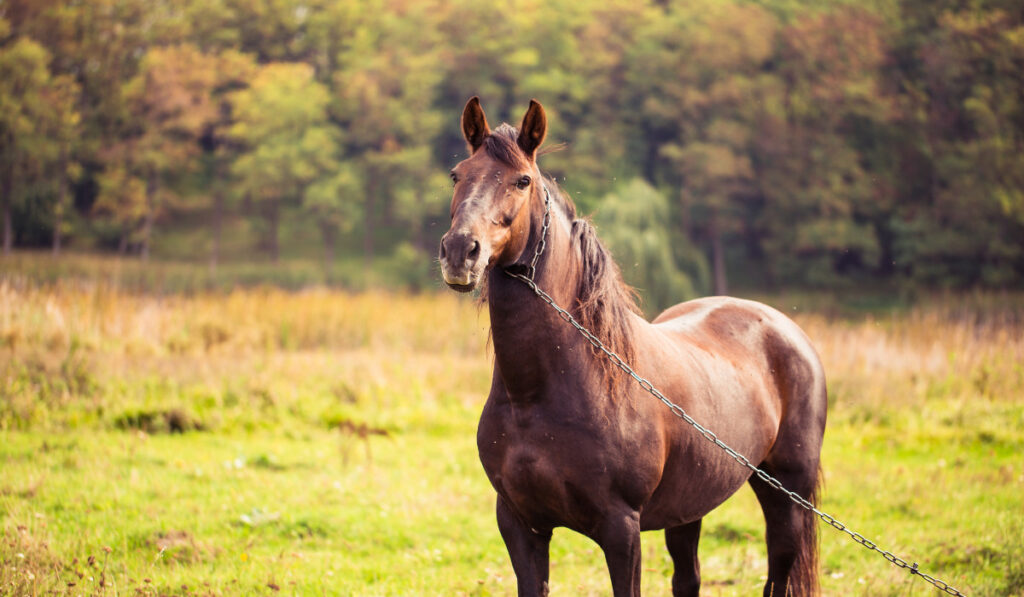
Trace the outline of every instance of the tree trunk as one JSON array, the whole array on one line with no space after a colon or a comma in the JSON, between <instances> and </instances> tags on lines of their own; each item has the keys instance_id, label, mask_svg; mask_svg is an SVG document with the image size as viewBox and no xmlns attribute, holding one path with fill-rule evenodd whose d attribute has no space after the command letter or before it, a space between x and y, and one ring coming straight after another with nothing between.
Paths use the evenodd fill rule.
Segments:
<instances>
[{"instance_id":1,"label":"tree trunk","mask_svg":"<svg viewBox=\"0 0 1024 597\"><path fill-rule=\"evenodd\" d=\"M268 229L267 234L267 248L272 262L276 264L279 260L279 246L278 233L280 218L280 212L277 200L272 200L267 203L266 216Z\"/></svg>"},{"instance_id":2,"label":"tree trunk","mask_svg":"<svg viewBox=\"0 0 1024 597\"><path fill-rule=\"evenodd\" d=\"M61 230L63 223L64 212L67 204L67 199L69 183L67 175L67 156L66 150L62 152L60 166L61 180L59 186L57 199L54 212L53 232L52 243L52 254L54 258L59 257L61 250Z\"/></svg>"},{"instance_id":3,"label":"tree trunk","mask_svg":"<svg viewBox=\"0 0 1024 597\"><path fill-rule=\"evenodd\" d=\"M9 168L3 179L3 185L0 189L0 208L3 212L3 252L4 256L10 255L10 251L14 248L14 223L10 215L11 203L14 198L14 174Z\"/></svg>"},{"instance_id":4,"label":"tree trunk","mask_svg":"<svg viewBox=\"0 0 1024 597\"><path fill-rule=\"evenodd\" d=\"M9 194L5 192L3 199L3 256L9 256L13 247L13 227L11 211L10 198Z\"/></svg>"},{"instance_id":5,"label":"tree trunk","mask_svg":"<svg viewBox=\"0 0 1024 597\"><path fill-rule=\"evenodd\" d=\"M320 226L324 244L324 269L328 276L330 275L335 256L336 228L327 222L321 222Z\"/></svg>"},{"instance_id":6,"label":"tree trunk","mask_svg":"<svg viewBox=\"0 0 1024 597\"><path fill-rule=\"evenodd\" d=\"M222 225L223 205L224 201L222 193L220 190L214 192L213 200L214 200L211 226L212 235L211 250L209 264L209 269L211 276L216 274L219 258L221 239Z\"/></svg>"},{"instance_id":7,"label":"tree trunk","mask_svg":"<svg viewBox=\"0 0 1024 597\"><path fill-rule=\"evenodd\" d=\"M724 253L719 226L717 219L717 213L713 212L711 217L709 230L712 244L712 259L714 294L722 296L728 293Z\"/></svg>"},{"instance_id":8,"label":"tree trunk","mask_svg":"<svg viewBox=\"0 0 1024 597\"><path fill-rule=\"evenodd\" d=\"M691 239L695 238L693 220L691 212L691 201L689 195L683 186L681 186L679 196L679 224L684 236Z\"/></svg>"},{"instance_id":9,"label":"tree trunk","mask_svg":"<svg viewBox=\"0 0 1024 597\"><path fill-rule=\"evenodd\" d=\"M147 180L146 189L146 199L147 207L142 234L140 256L143 261L148 261L150 254L150 245L156 209L155 199L157 188L157 182L154 175L150 175Z\"/></svg>"},{"instance_id":10,"label":"tree trunk","mask_svg":"<svg viewBox=\"0 0 1024 597\"><path fill-rule=\"evenodd\" d=\"M366 198L364 217L364 257L367 270L371 267L374 257L374 213L373 188L369 188Z\"/></svg>"},{"instance_id":11,"label":"tree trunk","mask_svg":"<svg viewBox=\"0 0 1024 597\"><path fill-rule=\"evenodd\" d=\"M52 250L52 254L55 258L60 256L61 248L61 230L63 218L63 206L58 203L53 225Z\"/></svg>"}]
</instances>

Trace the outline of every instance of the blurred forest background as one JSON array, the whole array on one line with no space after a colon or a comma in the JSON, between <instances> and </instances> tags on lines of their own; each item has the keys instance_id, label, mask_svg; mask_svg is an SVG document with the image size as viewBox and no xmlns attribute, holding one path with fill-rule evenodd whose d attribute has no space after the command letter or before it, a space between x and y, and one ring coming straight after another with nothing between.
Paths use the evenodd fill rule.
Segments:
<instances>
[{"instance_id":1,"label":"blurred forest background","mask_svg":"<svg viewBox=\"0 0 1024 597\"><path fill-rule=\"evenodd\" d=\"M646 3L633 0L522 0L498 4L460 0L0 0L0 208L3 220L3 264L29 248L52 250L57 262L74 260L61 251L116 254L197 265L211 276L231 276L252 262L290 282L363 287L372 271L378 283L415 288L438 286L433 269L437 240L447 226L448 169L466 154L457 119L468 96L480 95L491 120L518 123L530 97L540 99L549 112L549 143L567 142L566 149L543 157L541 165L595 221L630 279L655 306L699 293L790 288L1018 288L1024 285L1024 4L1017 0L702 0Z\"/></svg>"}]
</instances>

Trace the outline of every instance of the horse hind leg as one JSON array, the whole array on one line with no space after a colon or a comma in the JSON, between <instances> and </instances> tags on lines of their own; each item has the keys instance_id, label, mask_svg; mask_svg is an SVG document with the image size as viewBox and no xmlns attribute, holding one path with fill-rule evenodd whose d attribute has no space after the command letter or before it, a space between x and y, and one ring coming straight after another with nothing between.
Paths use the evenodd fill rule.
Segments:
<instances>
[{"instance_id":1,"label":"horse hind leg","mask_svg":"<svg viewBox=\"0 0 1024 597\"><path fill-rule=\"evenodd\" d=\"M818 595L818 547L817 520L814 513L798 505L782 492L774 488L755 476L751 478L750 483L761 506L766 520L766 539L768 555L768 575L764 590L763 597L800 597ZM763 462L761 468L780 481L788 489L797 493L812 503L816 503L818 486L818 470L816 463L811 471L784 471Z\"/></svg>"},{"instance_id":2,"label":"horse hind leg","mask_svg":"<svg viewBox=\"0 0 1024 597\"><path fill-rule=\"evenodd\" d=\"M826 418L827 400L824 374L820 361L801 332L790 323L765 335L765 344L772 377L783 403L782 417L774 445L759 467L782 483L785 488L816 504L820 478L820 455ZM802 597L818 595L818 528L816 515L791 500L788 495L772 487L755 475L749 480L765 514L768 557L768 577L764 591L764 596L783 597Z\"/></svg>"},{"instance_id":3,"label":"horse hind leg","mask_svg":"<svg viewBox=\"0 0 1024 597\"><path fill-rule=\"evenodd\" d=\"M700 587L700 569L698 555L698 546L702 520L699 519L691 523L666 529L665 534L666 545L673 561L674 569L672 580L672 593L674 597L695 597L699 595Z\"/></svg>"}]
</instances>

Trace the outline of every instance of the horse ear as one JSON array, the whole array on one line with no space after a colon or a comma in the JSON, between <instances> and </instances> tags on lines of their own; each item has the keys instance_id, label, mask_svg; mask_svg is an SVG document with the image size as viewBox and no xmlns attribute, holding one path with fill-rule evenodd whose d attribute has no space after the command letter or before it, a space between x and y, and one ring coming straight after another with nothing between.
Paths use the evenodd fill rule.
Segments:
<instances>
[{"instance_id":1,"label":"horse ear","mask_svg":"<svg viewBox=\"0 0 1024 597\"><path fill-rule=\"evenodd\" d=\"M477 149L481 146L484 140L491 132L489 127L478 96L473 96L467 103L464 109L462 117L462 127L465 138L470 148L471 153L475 153Z\"/></svg>"},{"instance_id":2,"label":"horse ear","mask_svg":"<svg viewBox=\"0 0 1024 597\"><path fill-rule=\"evenodd\" d=\"M530 105L526 113L523 118L517 143L530 160L535 159L535 152L545 140L547 124L545 111L540 103L535 100L531 99Z\"/></svg>"}]
</instances>

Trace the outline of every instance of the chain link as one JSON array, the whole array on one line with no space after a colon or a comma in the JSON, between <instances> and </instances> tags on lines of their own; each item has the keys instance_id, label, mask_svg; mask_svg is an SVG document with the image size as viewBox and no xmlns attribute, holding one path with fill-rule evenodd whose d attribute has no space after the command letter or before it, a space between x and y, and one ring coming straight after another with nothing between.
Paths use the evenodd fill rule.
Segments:
<instances>
[{"instance_id":1,"label":"chain link","mask_svg":"<svg viewBox=\"0 0 1024 597\"><path fill-rule=\"evenodd\" d=\"M962 592L942 580L922 572L915 561L911 564L889 551L880 549L875 542L869 540L859 533L854 531L798 494L785 488L781 482L753 464L744 456L726 444L713 432L695 420L682 408L663 395L650 381L636 373L619 355L605 346L603 342L581 324L567 311L559 306L552 297L540 288L535 281L536 263L544 250L549 223L550 197L545 186L545 210L541 237L526 275L506 270L506 274L525 283L539 298L557 312L559 317L570 324L595 348L602 352L615 365L636 381L642 388L667 406L671 412L691 426L706 439L717 446L767 484L785 494L793 502L816 515L819 519L836 529L848 535L855 542L872 551L876 552L892 564L922 578L944 593L961 597L967 597Z\"/></svg>"},{"instance_id":2,"label":"chain link","mask_svg":"<svg viewBox=\"0 0 1024 597\"><path fill-rule=\"evenodd\" d=\"M532 281L536 276L536 265L539 259L546 247L546 238L550 223L550 195L547 186L542 183L544 194L544 212L540 237L535 252L527 269L529 279Z\"/></svg>"}]
</instances>

